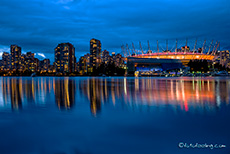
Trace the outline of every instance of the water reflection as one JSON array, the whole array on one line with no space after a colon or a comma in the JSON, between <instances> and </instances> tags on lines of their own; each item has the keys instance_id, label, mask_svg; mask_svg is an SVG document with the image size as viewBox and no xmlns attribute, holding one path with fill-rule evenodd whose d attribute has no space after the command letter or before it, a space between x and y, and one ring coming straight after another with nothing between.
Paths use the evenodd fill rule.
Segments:
<instances>
[{"instance_id":1,"label":"water reflection","mask_svg":"<svg viewBox=\"0 0 230 154\"><path fill-rule=\"evenodd\" d=\"M228 105L230 100L229 98L230 92L230 80L218 78L68 78L44 77L42 78L2 77L0 82L1 86L0 93L0 107L4 109L7 108L12 108L13 110L17 110L21 109L25 106L34 105L56 104L59 109L72 109L80 99L86 101L83 103L88 103L90 107L90 111L95 115L101 111L104 104L110 104L114 106L119 106L119 105L131 108L156 107L162 107L169 106L177 111L177 110L188 112L191 110L212 111L217 109L224 105Z\"/></svg>"},{"instance_id":2,"label":"water reflection","mask_svg":"<svg viewBox=\"0 0 230 154\"><path fill-rule=\"evenodd\" d=\"M55 101L60 109L62 108L66 109L70 109L73 105L75 101L75 95L76 89L75 84L75 80L70 80L67 78L62 79L64 80L54 80L54 82L53 86L55 90L54 91L55 97Z\"/></svg>"}]
</instances>

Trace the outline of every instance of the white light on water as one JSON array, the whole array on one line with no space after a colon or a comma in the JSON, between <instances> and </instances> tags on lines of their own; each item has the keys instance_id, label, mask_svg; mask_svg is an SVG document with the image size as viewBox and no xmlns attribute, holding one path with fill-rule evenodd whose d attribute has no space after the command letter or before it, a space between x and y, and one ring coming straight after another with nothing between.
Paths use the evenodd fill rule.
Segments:
<instances>
[{"instance_id":1,"label":"white light on water","mask_svg":"<svg viewBox=\"0 0 230 154\"><path fill-rule=\"evenodd\" d=\"M124 91L125 95L127 95L127 91L126 82L126 78L124 78Z\"/></svg>"}]
</instances>

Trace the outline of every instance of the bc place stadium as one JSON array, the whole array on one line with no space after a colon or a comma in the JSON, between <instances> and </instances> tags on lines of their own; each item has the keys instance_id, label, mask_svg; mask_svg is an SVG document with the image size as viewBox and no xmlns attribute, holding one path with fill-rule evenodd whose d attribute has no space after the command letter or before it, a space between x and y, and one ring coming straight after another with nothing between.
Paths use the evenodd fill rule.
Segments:
<instances>
[{"instance_id":1,"label":"bc place stadium","mask_svg":"<svg viewBox=\"0 0 230 154\"><path fill-rule=\"evenodd\" d=\"M220 45L220 42L216 41L217 42L211 41L212 42L208 43L205 41L199 44L203 44L199 47L196 39L193 47L188 46L188 42L186 39L186 42L184 46L178 46L178 41L176 40L174 49L169 51L168 42L166 39L166 49L161 48L162 50L159 49L160 46L157 40L157 45L156 50L151 50L149 40L148 43L148 50L144 51L142 47L141 42L139 42L140 49L136 50L133 43L132 44L132 48L129 48L128 44L122 46L122 51L126 58L127 64L128 72L126 73L135 75L136 73L140 73L143 75L150 75L154 73L155 72L161 72L161 73L166 71L179 70L185 69L190 61L204 61L204 60L211 63L215 60L218 54L218 50Z\"/></svg>"}]
</instances>

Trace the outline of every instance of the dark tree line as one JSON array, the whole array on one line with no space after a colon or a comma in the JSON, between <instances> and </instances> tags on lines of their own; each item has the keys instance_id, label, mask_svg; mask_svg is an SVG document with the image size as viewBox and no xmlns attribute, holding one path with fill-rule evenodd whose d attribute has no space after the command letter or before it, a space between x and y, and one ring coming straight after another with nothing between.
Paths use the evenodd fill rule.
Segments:
<instances>
[{"instance_id":1,"label":"dark tree line","mask_svg":"<svg viewBox=\"0 0 230 154\"><path fill-rule=\"evenodd\" d=\"M121 68L116 66L114 62L110 63L107 64L103 63L97 68L93 68L93 73L90 75L94 75L98 76L99 74L99 76L105 74L103 75L112 76L124 76L125 72L125 69Z\"/></svg>"},{"instance_id":2,"label":"dark tree line","mask_svg":"<svg viewBox=\"0 0 230 154\"><path fill-rule=\"evenodd\" d=\"M209 64L207 60L190 60L188 64L189 68L190 66L190 71L196 71L194 72L198 71L205 72L210 71L214 69L218 70L219 71L223 70L227 70L228 72L229 68L227 68L218 63L214 64L210 63Z\"/></svg>"},{"instance_id":3,"label":"dark tree line","mask_svg":"<svg viewBox=\"0 0 230 154\"><path fill-rule=\"evenodd\" d=\"M205 72L209 71L209 62L208 64L207 60L190 60L188 64L189 68L190 66L190 71L196 71L194 72L198 71Z\"/></svg>"},{"instance_id":4,"label":"dark tree line","mask_svg":"<svg viewBox=\"0 0 230 154\"><path fill-rule=\"evenodd\" d=\"M229 71L230 69L227 67L220 65L222 64L217 63L215 65L214 63L214 68L218 70L219 71L223 71L224 70Z\"/></svg>"}]
</instances>

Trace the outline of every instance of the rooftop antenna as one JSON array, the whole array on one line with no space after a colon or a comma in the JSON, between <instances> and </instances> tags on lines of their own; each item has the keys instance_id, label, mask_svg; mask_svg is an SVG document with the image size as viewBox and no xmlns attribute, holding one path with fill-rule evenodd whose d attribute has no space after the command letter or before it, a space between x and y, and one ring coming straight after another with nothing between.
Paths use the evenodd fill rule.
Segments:
<instances>
[{"instance_id":1,"label":"rooftop antenna","mask_svg":"<svg viewBox=\"0 0 230 154\"><path fill-rule=\"evenodd\" d=\"M142 54L144 54L143 51L142 47L141 42L139 42L140 48L142 52Z\"/></svg>"},{"instance_id":2,"label":"rooftop antenna","mask_svg":"<svg viewBox=\"0 0 230 154\"><path fill-rule=\"evenodd\" d=\"M186 38L186 45L187 47L188 39L188 38Z\"/></svg>"}]
</instances>

